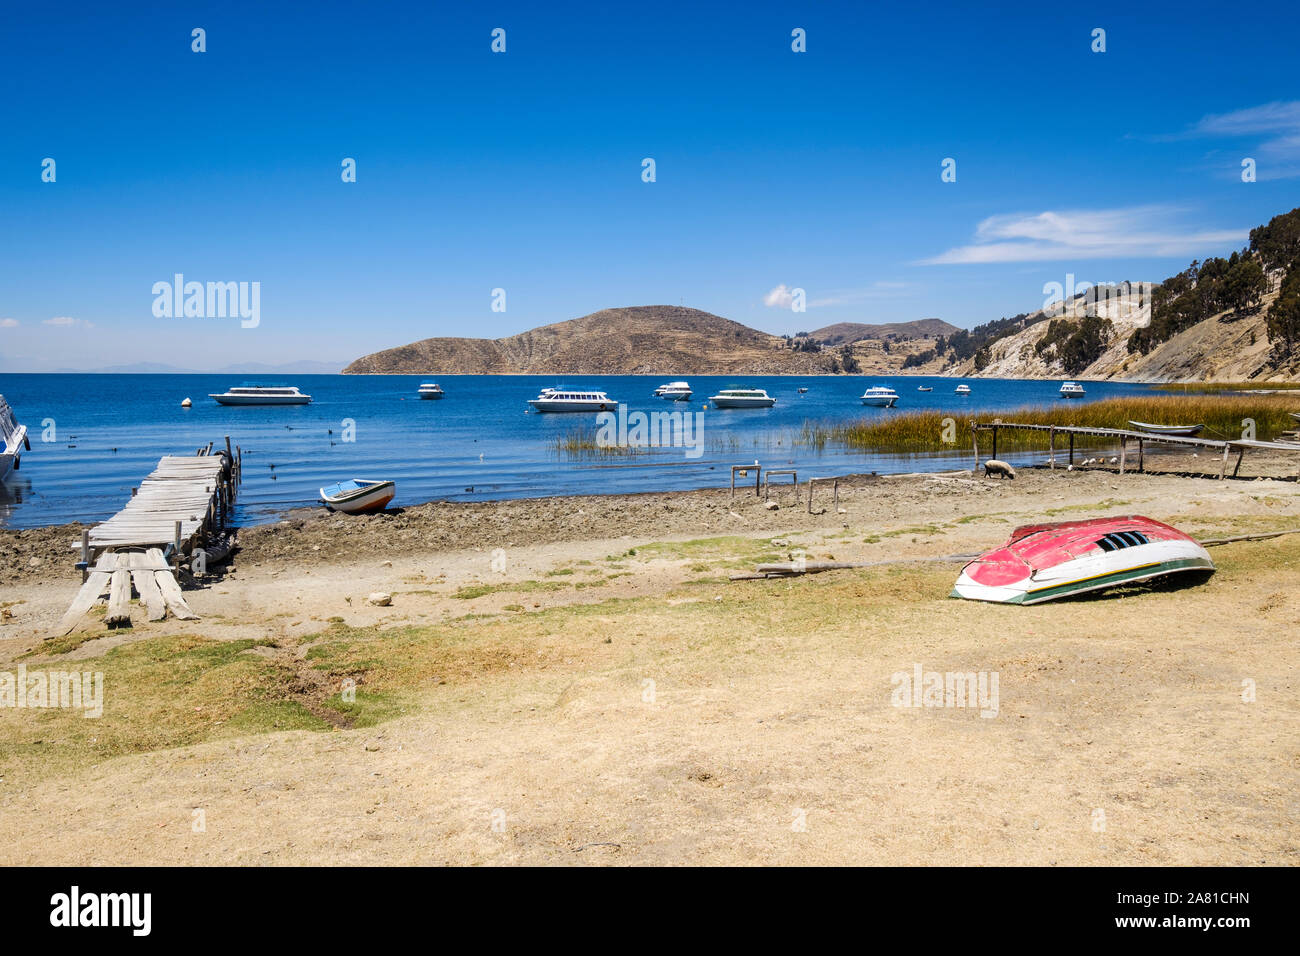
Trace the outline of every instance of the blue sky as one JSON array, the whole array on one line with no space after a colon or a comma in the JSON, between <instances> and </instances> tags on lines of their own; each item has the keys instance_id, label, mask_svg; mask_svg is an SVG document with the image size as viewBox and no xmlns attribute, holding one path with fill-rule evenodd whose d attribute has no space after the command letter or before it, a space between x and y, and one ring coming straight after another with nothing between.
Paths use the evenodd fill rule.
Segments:
<instances>
[{"instance_id":1,"label":"blue sky","mask_svg":"<svg viewBox=\"0 0 1300 956\"><path fill-rule=\"evenodd\" d=\"M1159 280L1197 258L1241 247L1250 228L1300 204L1300 76L1294 66L1300 16L1288 5L1029 5L970 10L959 5L771 4L302 4L10 5L0 38L0 369L82 367L153 361L203 369L241 362L340 360L432 335L500 336L614 306L683 302L779 334L845 321L900 321L936 315L962 327L1042 306L1045 282ZM156 318L152 285L178 272L188 280L260 282L260 323L253 329L227 318ZM806 290L807 312L785 308L781 288ZM206 29L207 53L191 52L192 28ZM357 160L357 183L340 181L344 157ZM1257 182L1241 182L1242 158L1257 160ZM506 29L506 53L489 50L494 27ZM941 182L941 161L956 159L957 182ZM807 53L791 51L793 28L806 30ZM1106 53L1091 52L1093 29L1106 30ZM506 312L492 312L492 289L506 289ZM56 182L40 181L45 157L56 160ZM642 182L643 158L656 160L656 182Z\"/></svg>"}]
</instances>

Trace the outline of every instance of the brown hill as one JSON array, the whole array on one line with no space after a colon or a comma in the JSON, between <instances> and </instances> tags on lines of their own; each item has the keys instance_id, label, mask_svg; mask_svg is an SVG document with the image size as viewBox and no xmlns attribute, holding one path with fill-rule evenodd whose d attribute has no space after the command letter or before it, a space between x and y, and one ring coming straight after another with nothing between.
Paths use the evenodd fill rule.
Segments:
<instances>
[{"instance_id":1,"label":"brown hill","mask_svg":"<svg viewBox=\"0 0 1300 956\"><path fill-rule=\"evenodd\" d=\"M343 372L357 374L397 373L490 374L826 374L841 370L837 351L797 351L787 340L697 309L667 306L642 306L606 310L499 339L431 338L364 356L349 364ZM899 366L906 353L901 351L897 359Z\"/></svg>"},{"instance_id":2,"label":"brown hill","mask_svg":"<svg viewBox=\"0 0 1300 956\"><path fill-rule=\"evenodd\" d=\"M909 322L880 324L836 323L808 333L810 337L830 345L848 344L864 340L879 340L890 336L899 341L932 338L942 335L946 336L959 331L958 327L937 318L929 318Z\"/></svg>"}]
</instances>

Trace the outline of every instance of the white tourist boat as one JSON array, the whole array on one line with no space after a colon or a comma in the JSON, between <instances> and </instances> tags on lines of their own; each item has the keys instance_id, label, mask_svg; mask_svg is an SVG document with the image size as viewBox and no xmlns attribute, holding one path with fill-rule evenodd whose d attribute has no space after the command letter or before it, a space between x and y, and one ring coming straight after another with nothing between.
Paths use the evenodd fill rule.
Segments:
<instances>
[{"instance_id":1,"label":"white tourist boat","mask_svg":"<svg viewBox=\"0 0 1300 956\"><path fill-rule=\"evenodd\" d=\"M663 384L654 390L653 396L673 401L689 401L693 393L689 383L685 381L676 381Z\"/></svg>"},{"instance_id":2,"label":"white tourist boat","mask_svg":"<svg viewBox=\"0 0 1300 956\"><path fill-rule=\"evenodd\" d=\"M395 482L382 480L352 479L319 489L321 500L329 509L350 514L368 513L383 510L395 495Z\"/></svg>"},{"instance_id":3,"label":"white tourist boat","mask_svg":"<svg viewBox=\"0 0 1300 956\"><path fill-rule=\"evenodd\" d=\"M1060 388L1060 394L1062 398L1067 398L1083 397L1085 394L1085 388L1080 384L1073 381L1065 381Z\"/></svg>"},{"instance_id":4,"label":"white tourist boat","mask_svg":"<svg viewBox=\"0 0 1300 956\"><path fill-rule=\"evenodd\" d=\"M933 391L933 387L929 386L924 386L922 385L917 388L918 391L927 392Z\"/></svg>"},{"instance_id":5,"label":"white tourist boat","mask_svg":"<svg viewBox=\"0 0 1300 956\"><path fill-rule=\"evenodd\" d=\"M709 400L715 408L765 408L773 406L776 402L775 398L770 397L764 389L734 387L721 390L717 395L711 396Z\"/></svg>"},{"instance_id":6,"label":"white tourist boat","mask_svg":"<svg viewBox=\"0 0 1300 956\"><path fill-rule=\"evenodd\" d=\"M955 389L955 394L962 395L968 395L971 393L971 389L968 385L960 384Z\"/></svg>"},{"instance_id":7,"label":"white tourist boat","mask_svg":"<svg viewBox=\"0 0 1300 956\"><path fill-rule=\"evenodd\" d=\"M423 400L435 400L443 398L445 393L438 383L424 383L419 386L418 391L419 398Z\"/></svg>"},{"instance_id":8,"label":"white tourist boat","mask_svg":"<svg viewBox=\"0 0 1300 956\"><path fill-rule=\"evenodd\" d=\"M18 423L14 414L3 395L0 395L0 480L4 479L11 470L17 470L20 466L20 458L23 450L30 450L30 440L25 426Z\"/></svg>"},{"instance_id":9,"label":"white tourist boat","mask_svg":"<svg viewBox=\"0 0 1300 956\"><path fill-rule=\"evenodd\" d=\"M537 398L527 402L536 412L594 412L615 410L618 403L601 390L585 390L547 387L541 390Z\"/></svg>"},{"instance_id":10,"label":"white tourist boat","mask_svg":"<svg viewBox=\"0 0 1300 956\"><path fill-rule=\"evenodd\" d=\"M885 386L874 386L867 389L861 397L861 401L863 405L882 407L894 407L899 399L897 392L892 388Z\"/></svg>"},{"instance_id":11,"label":"white tourist boat","mask_svg":"<svg viewBox=\"0 0 1300 956\"><path fill-rule=\"evenodd\" d=\"M312 396L302 393L296 386L274 385L259 385L246 384L230 388L224 393L208 395L220 404L234 406L273 405L300 405L309 404L312 400Z\"/></svg>"},{"instance_id":12,"label":"white tourist boat","mask_svg":"<svg viewBox=\"0 0 1300 956\"><path fill-rule=\"evenodd\" d=\"M1143 516L1125 516L1016 527L1006 544L965 565L950 596L998 603L1031 604L1187 571L1214 572L1214 563L1200 543L1176 528Z\"/></svg>"}]
</instances>

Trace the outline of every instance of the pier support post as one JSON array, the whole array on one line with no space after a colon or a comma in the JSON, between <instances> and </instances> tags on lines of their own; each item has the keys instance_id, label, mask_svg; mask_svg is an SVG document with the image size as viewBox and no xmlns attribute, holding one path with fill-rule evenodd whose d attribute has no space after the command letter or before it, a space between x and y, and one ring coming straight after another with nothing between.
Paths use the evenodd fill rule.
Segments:
<instances>
[{"instance_id":1,"label":"pier support post","mask_svg":"<svg viewBox=\"0 0 1300 956\"><path fill-rule=\"evenodd\" d=\"M90 559L89 534L89 529L83 529L81 537L81 553L82 575L82 583L85 584L88 577L88 571Z\"/></svg>"},{"instance_id":2,"label":"pier support post","mask_svg":"<svg viewBox=\"0 0 1300 956\"><path fill-rule=\"evenodd\" d=\"M1219 480L1224 480L1226 475L1226 467L1231 447L1230 443L1225 443L1222 459L1221 470Z\"/></svg>"},{"instance_id":3,"label":"pier support post","mask_svg":"<svg viewBox=\"0 0 1300 956\"><path fill-rule=\"evenodd\" d=\"M1049 469L1055 470L1055 426L1049 427Z\"/></svg>"},{"instance_id":4,"label":"pier support post","mask_svg":"<svg viewBox=\"0 0 1300 956\"><path fill-rule=\"evenodd\" d=\"M1119 466L1119 474L1121 475L1125 474L1127 449L1127 437L1121 437L1121 450Z\"/></svg>"},{"instance_id":5,"label":"pier support post","mask_svg":"<svg viewBox=\"0 0 1300 956\"><path fill-rule=\"evenodd\" d=\"M976 428L976 424L973 420L969 422L972 437L974 458L973 473L979 475L980 459L978 441L978 433Z\"/></svg>"},{"instance_id":6,"label":"pier support post","mask_svg":"<svg viewBox=\"0 0 1300 956\"><path fill-rule=\"evenodd\" d=\"M1069 437L1069 464L1073 466L1074 460L1074 453L1075 437L1074 432L1070 432Z\"/></svg>"},{"instance_id":7,"label":"pier support post","mask_svg":"<svg viewBox=\"0 0 1300 956\"><path fill-rule=\"evenodd\" d=\"M180 565L180 558L181 536L182 522L179 520L175 520L174 525L173 560L178 569Z\"/></svg>"},{"instance_id":8,"label":"pier support post","mask_svg":"<svg viewBox=\"0 0 1300 956\"><path fill-rule=\"evenodd\" d=\"M1139 463L1139 472L1144 473L1144 441L1140 438L1138 441Z\"/></svg>"}]
</instances>

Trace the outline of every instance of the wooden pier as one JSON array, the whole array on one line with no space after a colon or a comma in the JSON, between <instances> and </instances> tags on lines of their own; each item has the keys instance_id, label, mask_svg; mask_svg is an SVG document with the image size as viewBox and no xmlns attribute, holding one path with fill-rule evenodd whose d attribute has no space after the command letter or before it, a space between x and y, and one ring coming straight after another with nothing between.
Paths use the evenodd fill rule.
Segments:
<instances>
[{"instance_id":1,"label":"wooden pier","mask_svg":"<svg viewBox=\"0 0 1300 956\"><path fill-rule=\"evenodd\" d=\"M970 422L975 460L975 471L980 465L979 436L981 432L992 432L992 458L998 458L998 440L999 430L1048 432L1049 446L1049 468L1056 468L1056 442L1058 435L1068 441L1068 464L1074 465L1075 436L1118 442L1120 447L1119 472L1124 475L1127 467L1128 449L1131 442L1137 445L1138 472L1144 471L1144 447L1150 443L1204 448L1221 453L1220 481L1226 477L1227 463L1232 452L1238 453L1232 476L1237 477L1246 450L1254 449L1287 451L1300 454L1300 444L1240 439L1217 440L1186 436L1164 435L1132 430L1070 426L1045 425L1005 422L999 421L990 422Z\"/></svg>"},{"instance_id":2,"label":"wooden pier","mask_svg":"<svg viewBox=\"0 0 1300 956\"><path fill-rule=\"evenodd\" d=\"M224 450L213 455L212 444L197 450L194 456L166 456L143 481L120 512L86 531L72 547L80 549L84 584L61 621L58 634L69 633L87 611L109 591L107 625L129 623L132 587L145 607L149 620L162 620L169 610L176 619L192 619L197 617L187 605L175 574L187 564L205 566L209 553L219 553L231 524L234 504L242 474L242 452L232 449L227 437Z\"/></svg>"}]
</instances>

